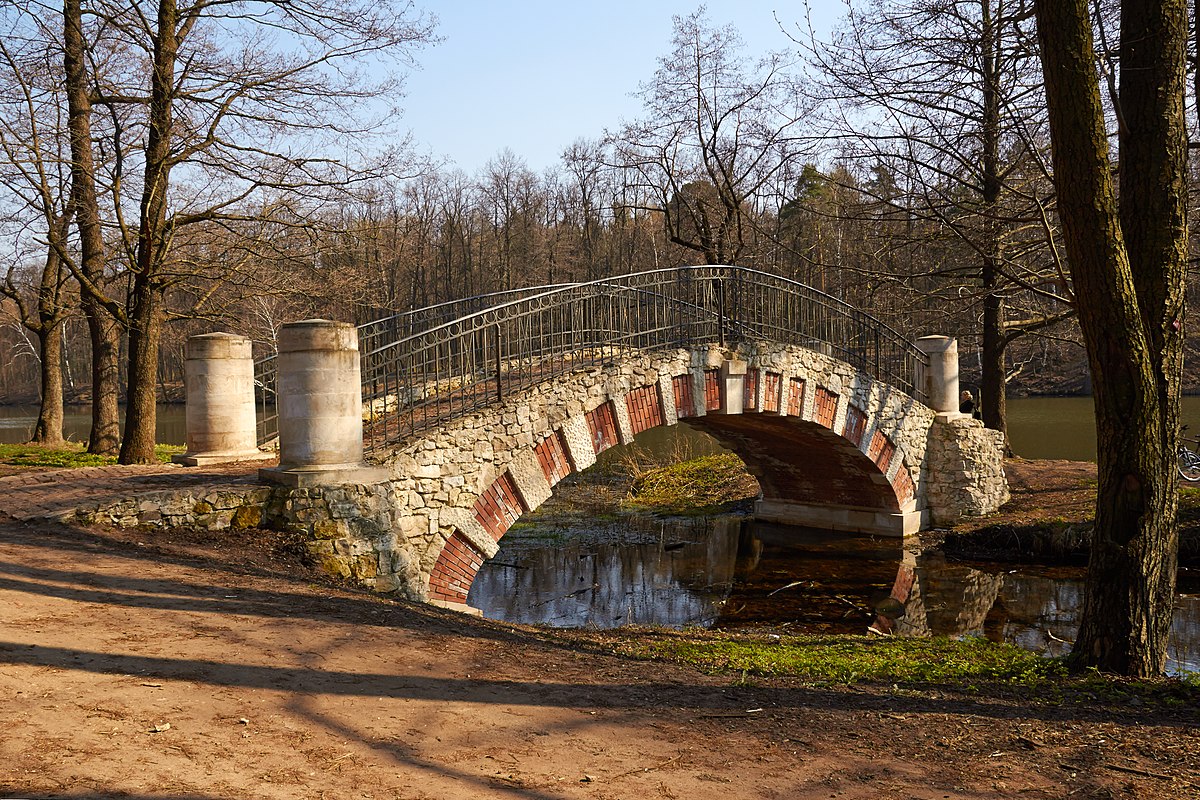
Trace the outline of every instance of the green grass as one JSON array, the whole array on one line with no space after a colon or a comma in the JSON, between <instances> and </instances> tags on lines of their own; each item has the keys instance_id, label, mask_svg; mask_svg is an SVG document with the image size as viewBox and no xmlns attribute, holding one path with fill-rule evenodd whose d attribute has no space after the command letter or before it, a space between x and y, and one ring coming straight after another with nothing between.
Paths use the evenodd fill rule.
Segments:
<instances>
[{"instance_id":1,"label":"green grass","mask_svg":"<svg viewBox=\"0 0 1200 800\"><path fill-rule=\"evenodd\" d=\"M1195 511L1200 509L1200 487L1190 486L1182 486L1179 491L1179 509L1181 513Z\"/></svg>"},{"instance_id":2,"label":"green grass","mask_svg":"<svg viewBox=\"0 0 1200 800\"><path fill-rule=\"evenodd\" d=\"M971 683L979 681L1035 685L1066 674L1062 661L1045 658L1011 645L972 638L959 641L942 637L929 639L846 636L799 636L768 640L708 638L648 641L632 645L631 654L685 663L713 673L739 673L743 676L794 676L820 683L849 685L860 681L892 683Z\"/></svg>"},{"instance_id":3,"label":"green grass","mask_svg":"<svg viewBox=\"0 0 1200 800\"><path fill-rule=\"evenodd\" d=\"M1065 659L1043 657L1009 644L1000 644L981 639L920 638L812 635L764 639L740 634L645 632L623 637L617 651L632 657L681 663L715 675L730 675L734 685L752 684L755 679L790 677L820 686L883 685L900 692L949 689L978 693L1016 694L1039 702L1136 706L1142 704L1173 708L1193 708L1200 700L1200 673L1159 680L1133 680L1102 674L1092 670L1072 674Z\"/></svg>"},{"instance_id":4,"label":"green grass","mask_svg":"<svg viewBox=\"0 0 1200 800\"><path fill-rule=\"evenodd\" d=\"M56 468L75 468L106 465L116 463L116 457L100 456L87 453L83 444L69 443L61 448L49 448L38 445L26 444L0 444L0 464L19 467ZM184 448L180 446L159 444L155 447L156 456L160 462L169 462L172 455L183 452Z\"/></svg>"},{"instance_id":5,"label":"green grass","mask_svg":"<svg viewBox=\"0 0 1200 800\"><path fill-rule=\"evenodd\" d=\"M726 453L705 456L649 470L635 480L630 492L633 506L666 513L690 513L713 510L754 496L758 490L755 480L746 472L744 463L734 454Z\"/></svg>"}]
</instances>

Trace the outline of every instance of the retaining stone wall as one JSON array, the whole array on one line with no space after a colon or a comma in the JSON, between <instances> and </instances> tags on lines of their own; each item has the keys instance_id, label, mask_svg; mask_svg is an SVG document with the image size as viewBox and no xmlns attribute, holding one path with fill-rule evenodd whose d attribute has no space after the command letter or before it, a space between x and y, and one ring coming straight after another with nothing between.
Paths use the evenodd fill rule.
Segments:
<instances>
[{"instance_id":1,"label":"retaining stone wall","mask_svg":"<svg viewBox=\"0 0 1200 800\"><path fill-rule=\"evenodd\" d=\"M268 520L273 488L256 484L228 484L218 488L201 486L188 489L175 489L147 492L135 497L81 507L65 516L87 524L107 524L122 527L149 525L168 527L193 527L212 530L245 529L261 526Z\"/></svg>"}]
</instances>

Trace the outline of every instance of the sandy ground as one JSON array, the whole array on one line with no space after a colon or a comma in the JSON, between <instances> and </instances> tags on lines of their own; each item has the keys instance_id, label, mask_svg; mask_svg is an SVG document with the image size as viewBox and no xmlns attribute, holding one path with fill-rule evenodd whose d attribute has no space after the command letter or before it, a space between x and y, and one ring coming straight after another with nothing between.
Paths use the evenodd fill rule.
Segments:
<instances>
[{"instance_id":1,"label":"sandy ground","mask_svg":"<svg viewBox=\"0 0 1200 800\"><path fill-rule=\"evenodd\" d=\"M741 678L616 657L600 637L560 636L387 600L335 585L306 570L282 535L260 532L219 536L0 522L0 797L47 798L532 798L1200 798L1200 716L1195 709L1028 704L997 691L908 690L887 686L825 688L787 679L744 685Z\"/></svg>"}]
</instances>

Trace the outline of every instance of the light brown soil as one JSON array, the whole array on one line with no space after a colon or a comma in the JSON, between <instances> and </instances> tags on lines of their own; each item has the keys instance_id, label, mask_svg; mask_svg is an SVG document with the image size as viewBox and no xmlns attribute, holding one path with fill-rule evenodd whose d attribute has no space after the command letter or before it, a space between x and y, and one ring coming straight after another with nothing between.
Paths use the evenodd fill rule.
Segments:
<instances>
[{"instance_id":1,"label":"light brown soil","mask_svg":"<svg viewBox=\"0 0 1200 800\"><path fill-rule=\"evenodd\" d=\"M1097 473L1095 463L1058 460L1038 460L1010 459L1005 462L1005 473L1009 483L1011 499L1000 511L972 524L988 524L1034 525L1053 519L1072 523L1089 521L1094 517Z\"/></svg>"},{"instance_id":2,"label":"light brown soil","mask_svg":"<svg viewBox=\"0 0 1200 800\"><path fill-rule=\"evenodd\" d=\"M214 535L24 525L0 521L0 797L46 798L119 797L147 800L223 798L1165 798L1200 797L1200 739L1196 709L1031 704L998 691L907 690L884 686L823 688L788 679L744 685L739 678L613 656L604 636L560 635L488 622L426 607L392 602L325 581L298 562L296 543L266 532Z\"/></svg>"}]
</instances>

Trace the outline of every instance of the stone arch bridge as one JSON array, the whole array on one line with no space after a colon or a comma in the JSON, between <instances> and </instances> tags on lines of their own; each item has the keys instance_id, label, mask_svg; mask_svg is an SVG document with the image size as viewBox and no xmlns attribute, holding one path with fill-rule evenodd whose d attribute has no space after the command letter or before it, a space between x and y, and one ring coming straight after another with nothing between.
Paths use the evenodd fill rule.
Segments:
<instances>
[{"instance_id":1,"label":"stone arch bridge","mask_svg":"<svg viewBox=\"0 0 1200 800\"><path fill-rule=\"evenodd\" d=\"M446 304L355 328L315 319L285 326L277 362L261 364L255 382L267 399L277 398L278 417L260 413L258 439L279 438L280 466L260 473L278 486L265 508L276 523L302 527L323 566L383 591L452 606L462 605L478 569L516 519L546 501L563 477L591 466L599 453L653 427L683 423L711 434L741 457L763 487L754 512L764 519L900 537L969 514L990 513L1006 499L1002 436L957 411L957 355L953 340L941 336L910 342L877 320L827 295L784 278L738 267L698 267L641 273L589 283L541 287ZM192 447L191 385L189 381L189 451Z\"/></svg>"}]
</instances>

